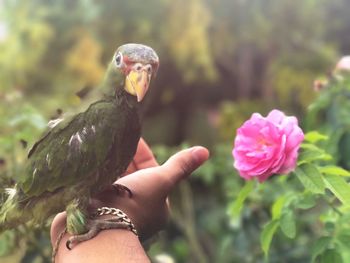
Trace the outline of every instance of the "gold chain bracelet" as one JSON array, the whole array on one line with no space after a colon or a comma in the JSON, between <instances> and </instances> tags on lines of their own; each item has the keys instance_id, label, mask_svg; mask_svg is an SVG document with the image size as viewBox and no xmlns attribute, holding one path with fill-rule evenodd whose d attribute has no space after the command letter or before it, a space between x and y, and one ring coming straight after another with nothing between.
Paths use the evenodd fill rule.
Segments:
<instances>
[{"instance_id":1,"label":"gold chain bracelet","mask_svg":"<svg viewBox=\"0 0 350 263\"><path fill-rule=\"evenodd\" d=\"M100 207L102 208L98 208L97 211L96 216L108 215L112 215L116 216L119 221L126 224L128 226L129 230L133 232L137 237L138 235L137 231L134 225L131 221L129 217L121 210L116 208L106 207Z\"/></svg>"}]
</instances>

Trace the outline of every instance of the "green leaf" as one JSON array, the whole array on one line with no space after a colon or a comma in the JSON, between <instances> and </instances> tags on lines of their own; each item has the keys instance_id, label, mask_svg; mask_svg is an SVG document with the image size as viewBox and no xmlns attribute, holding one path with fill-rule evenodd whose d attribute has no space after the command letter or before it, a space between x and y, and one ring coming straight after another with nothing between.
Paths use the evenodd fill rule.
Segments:
<instances>
[{"instance_id":1,"label":"green leaf","mask_svg":"<svg viewBox=\"0 0 350 263\"><path fill-rule=\"evenodd\" d=\"M318 161L322 160L325 161L332 160L332 156L328 154L323 151L313 150L309 150L305 151L300 154L298 160L299 158L298 164L308 163L314 161Z\"/></svg>"},{"instance_id":2,"label":"green leaf","mask_svg":"<svg viewBox=\"0 0 350 263\"><path fill-rule=\"evenodd\" d=\"M316 205L315 196L309 192L305 192L300 198L296 204L296 207L302 209L309 209Z\"/></svg>"},{"instance_id":3,"label":"green leaf","mask_svg":"<svg viewBox=\"0 0 350 263\"><path fill-rule=\"evenodd\" d=\"M344 233L340 234L337 238L337 242L338 241L344 246L348 248L350 248L350 233Z\"/></svg>"},{"instance_id":4,"label":"green leaf","mask_svg":"<svg viewBox=\"0 0 350 263\"><path fill-rule=\"evenodd\" d=\"M343 261L341 256L337 250L335 249L328 249L321 255L320 260L321 258L320 263L342 263Z\"/></svg>"},{"instance_id":5,"label":"green leaf","mask_svg":"<svg viewBox=\"0 0 350 263\"><path fill-rule=\"evenodd\" d=\"M344 176L350 176L350 172L338 166L328 165L330 166L319 167L320 172L326 174L330 174Z\"/></svg>"},{"instance_id":6,"label":"green leaf","mask_svg":"<svg viewBox=\"0 0 350 263\"><path fill-rule=\"evenodd\" d=\"M281 217L282 210L284 205L286 201L286 196L283 195L276 199L276 200L272 206L271 210L272 214L272 218L273 220L278 219Z\"/></svg>"},{"instance_id":7,"label":"green leaf","mask_svg":"<svg viewBox=\"0 0 350 263\"><path fill-rule=\"evenodd\" d=\"M300 145L301 149L308 150L323 152L324 152L324 150L320 148L313 144L309 143L306 143L304 142Z\"/></svg>"},{"instance_id":8,"label":"green leaf","mask_svg":"<svg viewBox=\"0 0 350 263\"><path fill-rule=\"evenodd\" d=\"M318 255L319 255L327 248L330 243L332 239L332 238L328 236L324 236L324 237L319 238L314 244L312 247L311 252L313 261Z\"/></svg>"},{"instance_id":9,"label":"green leaf","mask_svg":"<svg viewBox=\"0 0 350 263\"><path fill-rule=\"evenodd\" d=\"M322 194L324 193L325 185L323 181L322 176L317 167L311 164L303 164L295 170L295 172L298 178L305 188L306 189L314 193L318 194Z\"/></svg>"},{"instance_id":10,"label":"green leaf","mask_svg":"<svg viewBox=\"0 0 350 263\"><path fill-rule=\"evenodd\" d=\"M324 237L319 238L314 244L312 247L311 251L312 259L313 259L312 261L326 249L330 243L332 239L332 238L328 236L324 236Z\"/></svg>"},{"instance_id":11,"label":"green leaf","mask_svg":"<svg viewBox=\"0 0 350 263\"><path fill-rule=\"evenodd\" d=\"M344 178L337 175L329 174L322 176L327 188L346 206L350 206L350 187L348 183L344 180Z\"/></svg>"},{"instance_id":12,"label":"green leaf","mask_svg":"<svg viewBox=\"0 0 350 263\"><path fill-rule=\"evenodd\" d=\"M236 199L230 206L228 212L231 217L234 218L239 216L241 212L244 202L248 196L251 191L253 190L255 181L246 181L246 182L242 189L240 190Z\"/></svg>"},{"instance_id":13,"label":"green leaf","mask_svg":"<svg viewBox=\"0 0 350 263\"><path fill-rule=\"evenodd\" d=\"M324 225L323 229L328 233L331 233L335 231L335 222L327 221L325 223L324 221Z\"/></svg>"},{"instance_id":14,"label":"green leaf","mask_svg":"<svg viewBox=\"0 0 350 263\"><path fill-rule=\"evenodd\" d=\"M293 211L288 211L287 213L283 214L280 220L280 227L283 233L289 238L295 238L296 234L296 225L294 215L292 212Z\"/></svg>"},{"instance_id":15,"label":"green leaf","mask_svg":"<svg viewBox=\"0 0 350 263\"><path fill-rule=\"evenodd\" d=\"M264 227L262 232L260 236L260 240L263 252L264 252L265 256L266 257L267 257L272 239L279 225L279 220L274 220L272 221L271 221L267 224Z\"/></svg>"},{"instance_id":16,"label":"green leaf","mask_svg":"<svg viewBox=\"0 0 350 263\"><path fill-rule=\"evenodd\" d=\"M316 131L313 131L306 133L304 137L304 140L312 143L315 143L321 140L327 140L328 138L328 136L322 134Z\"/></svg>"}]
</instances>

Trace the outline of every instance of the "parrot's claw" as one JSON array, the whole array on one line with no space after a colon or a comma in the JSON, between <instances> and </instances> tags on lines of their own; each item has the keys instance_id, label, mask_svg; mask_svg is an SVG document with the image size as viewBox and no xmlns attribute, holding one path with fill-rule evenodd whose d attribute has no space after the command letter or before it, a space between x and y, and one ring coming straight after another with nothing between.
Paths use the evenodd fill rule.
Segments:
<instances>
[{"instance_id":1,"label":"parrot's claw","mask_svg":"<svg viewBox=\"0 0 350 263\"><path fill-rule=\"evenodd\" d=\"M66 247L69 251L70 250L72 249L71 244L73 243L69 240L68 239L66 243Z\"/></svg>"},{"instance_id":2,"label":"parrot's claw","mask_svg":"<svg viewBox=\"0 0 350 263\"><path fill-rule=\"evenodd\" d=\"M123 195L125 192L128 193L129 198L132 198L133 194L131 190L127 187L123 185L119 184L113 184L112 186L115 191L116 191L117 195Z\"/></svg>"},{"instance_id":3,"label":"parrot's claw","mask_svg":"<svg viewBox=\"0 0 350 263\"><path fill-rule=\"evenodd\" d=\"M88 222L88 228L89 228L88 232L80 235L76 235L72 236L67 240L66 245L67 249L70 250L72 249L72 244L74 243L78 243L89 240L95 237L101 230L116 229L129 229L128 225L122 222L121 222L119 218L110 218L106 219L90 219Z\"/></svg>"}]
</instances>

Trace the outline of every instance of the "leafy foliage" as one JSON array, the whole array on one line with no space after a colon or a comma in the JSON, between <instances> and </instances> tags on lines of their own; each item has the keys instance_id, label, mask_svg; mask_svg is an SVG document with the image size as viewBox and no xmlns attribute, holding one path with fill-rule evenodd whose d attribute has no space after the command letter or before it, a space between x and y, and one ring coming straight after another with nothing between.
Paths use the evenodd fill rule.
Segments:
<instances>
[{"instance_id":1,"label":"leafy foliage","mask_svg":"<svg viewBox=\"0 0 350 263\"><path fill-rule=\"evenodd\" d=\"M222 233L215 244L209 244L200 238L196 241L204 247L214 249L205 252L213 258L220 258L221 262L264 262L264 256L270 262L280 262L281 258L289 262L345 262L349 255L348 248L348 234L350 230L347 221L350 215L350 187L348 181L349 171L343 167L337 156L329 153L329 141L332 141L332 132L320 133L316 129L305 134L305 140L302 145L297 168L294 172L287 176L276 176L261 185L252 181L248 181L243 185L238 176L234 176L227 165L231 147L227 145L217 145L213 151L211 161L198 171L191 181L191 188L196 192L198 185L207 182L215 183L215 188L220 190L206 190L206 196L210 192L210 201L219 203L222 197L227 203L227 214L230 220L218 221ZM203 229L205 233L211 233L211 239L216 236L210 230L215 224L211 219L211 226L201 223L206 216L200 212L204 208L199 205L203 196L197 193L197 201L190 197L186 201L195 202L198 212L198 237ZM227 236L224 242L220 242L222 235ZM228 178L224 175L230 173L234 177ZM224 251L224 254L217 254L213 251ZM337 93L333 93L333 99L337 99ZM324 126L328 122L319 122ZM320 131L326 131L321 126ZM195 251L190 246L189 251ZM234 250L228 249L235 246ZM330 85L328 89L334 88ZM325 95L321 93L320 98Z\"/></svg>"},{"instance_id":2,"label":"leafy foliage","mask_svg":"<svg viewBox=\"0 0 350 263\"><path fill-rule=\"evenodd\" d=\"M312 210L317 201L319 209L313 212L312 217L320 223L325 235L319 237L313 247L311 256L312 260L319 260L316 262L343 262L343 259L347 258L348 252L341 245L343 238L340 233L348 233L349 227L341 223L344 219L349 217L350 197L350 186L346 179L349 175L349 171L340 166L343 163L328 153L328 145L331 135L324 135L316 131L311 131L305 135L305 141L302 146L302 151L299 157L298 166L292 174L292 179L287 179L283 180L284 187L288 187L285 193L281 193L272 205L272 213L271 220L264 226L260 237L262 250L267 257L273 237L278 234L278 229L287 237L296 241L298 233L297 229L301 226L302 220L297 220L296 215L301 209L306 210ZM338 93L342 90L332 90L338 88L330 84L321 96L321 100L328 92L332 92L332 98L329 97L329 103L334 103L333 100L337 100ZM235 202L241 206L242 202L241 198L242 194L248 200L252 197L245 195L246 187L243 187L237 197ZM304 189L294 186L294 178L297 178ZM337 76L344 81L350 76ZM340 155L340 160L346 156ZM260 185L261 188L265 188L265 185ZM338 105L337 104L337 109L342 110ZM313 105L317 105L317 100ZM329 110L329 107L323 109ZM247 185L252 184L249 181ZM338 151L343 148L339 147Z\"/></svg>"}]
</instances>

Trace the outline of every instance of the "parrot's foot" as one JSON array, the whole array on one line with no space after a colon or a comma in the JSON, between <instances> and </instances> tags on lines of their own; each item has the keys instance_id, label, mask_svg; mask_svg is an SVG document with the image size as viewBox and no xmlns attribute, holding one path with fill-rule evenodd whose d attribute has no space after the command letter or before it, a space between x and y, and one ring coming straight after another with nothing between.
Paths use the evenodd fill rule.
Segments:
<instances>
[{"instance_id":1,"label":"parrot's foot","mask_svg":"<svg viewBox=\"0 0 350 263\"><path fill-rule=\"evenodd\" d=\"M88 222L88 227L89 231L86 233L80 235L76 235L72 236L67 240L66 245L67 249L71 250L72 248L72 244L75 243L75 244L92 239L94 237L102 230L115 229L128 229L131 227L130 226L120 221L120 218L110 218L106 219L90 219Z\"/></svg>"},{"instance_id":2,"label":"parrot's foot","mask_svg":"<svg viewBox=\"0 0 350 263\"><path fill-rule=\"evenodd\" d=\"M129 196L130 199L133 195L131 190L127 187L123 185L119 184L113 184L112 186L114 191L116 191L117 195L124 195L126 192Z\"/></svg>"}]
</instances>

